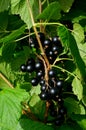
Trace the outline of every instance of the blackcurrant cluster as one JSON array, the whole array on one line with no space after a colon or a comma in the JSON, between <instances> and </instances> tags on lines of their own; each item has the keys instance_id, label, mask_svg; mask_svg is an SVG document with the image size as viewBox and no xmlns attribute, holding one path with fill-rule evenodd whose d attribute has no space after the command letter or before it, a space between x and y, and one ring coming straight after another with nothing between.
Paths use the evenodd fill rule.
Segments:
<instances>
[{"instance_id":1,"label":"blackcurrant cluster","mask_svg":"<svg viewBox=\"0 0 86 130\"><path fill-rule=\"evenodd\" d=\"M34 76L36 76L32 78L31 81L32 86L38 86L36 85L40 84L40 89L41 91L39 95L40 99L45 101L49 102L49 112L50 116L55 117L52 121L53 123L54 121L55 125L61 125L63 123L65 114L66 114L66 110L64 106L62 105L64 104L62 96L62 92L64 84L64 81L60 79L57 77L57 73L55 69L50 67L46 71L45 64L46 64L43 57L43 60L39 59L39 57L35 58L29 58L26 62L26 63L21 65L21 71L23 72L27 72L31 73L34 72ZM60 41L58 36L53 37L52 39L46 38L45 39L45 35L42 33L38 33L38 35L42 44L43 48L49 62L49 64L52 64L55 60L57 56L61 53L62 53L63 49L63 48ZM39 46L36 37L30 37L29 42L30 47L33 48L39 49ZM48 76L45 76L46 75Z\"/></svg>"},{"instance_id":2,"label":"blackcurrant cluster","mask_svg":"<svg viewBox=\"0 0 86 130\"><path fill-rule=\"evenodd\" d=\"M43 48L48 59L51 65L53 63L57 56L58 55L62 52L63 48L61 44L60 40L58 36L56 36L50 39L51 38L45 38L45 37L44 33L40 33L42 32L38 33L38 35L42 44ZM39 49L39 47L36 37L30 37L29 42L30 47L33 48Z\"/></svg>"}]
</instances>

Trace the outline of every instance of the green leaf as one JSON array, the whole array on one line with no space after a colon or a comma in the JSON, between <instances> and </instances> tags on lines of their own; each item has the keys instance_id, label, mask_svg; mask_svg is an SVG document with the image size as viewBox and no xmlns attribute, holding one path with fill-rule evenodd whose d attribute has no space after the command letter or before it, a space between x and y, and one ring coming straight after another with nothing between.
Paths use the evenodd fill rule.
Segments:
<instances>
[{"instance_id":1,"label":"green leaf","mask_svg":"<svg viewBox=\"0 0 86 130\"><path fill-rule=\"evenodd\" d=\"M35 94L37 95L40 94L40 85L39 85L35 87L32 87L31 92L30 90L30 94L31 96Z\"/></svg>"},{"instance_id":2,"label":"green leaf","mask_svg":"<svg viewBox=\"0 0 86 130\"><path fill-rule=\"evenodd\" d=\"M18 89L12 89L8 88L10 89L4 89L0 91L0 129L5 130L6 127L6 129L10 129L14 130L13 129L15 130L15 128L22 113L22 109L21 102L27 100L28 96L28 92L27 94L24 90Z\"/></svg>"},{"instance_id":3,"label":"green leaf","mask_svg":"<svg viewBox=\"0 0 86 130\"><path fill-rule=\"evenodd\" d=\"M80 24L76 23L74 24L73 25L73 34L77 43L77 45L81 42L83 42L85 37L84 34L84 30Z\"/></svg>"},{"instance_id":4,"label":"green leaf","mask_svg":"<svg viewBox=\"0 0 86 130\"><path fill-rule=\"evenodd\" d=\"M8 12L4 11L5 12L0 13L0 31L5 31L7 27L8 21Z\"/></svg>"},{"instance_id":5,"label":"green leaf","mask_svg":"<svg viewBox=\"0 0 86 130\"><path fill-rule=\"evenodd\" d=\"M60 6L61 4L61 9L65 12L69 12L70 9L74 1L75 0L59 0Z\"/></svg>"},{"instance_id":6,"label":"green leaf","mask_svg":"<svg viewBox=\"0 0 86 130\"><path fill-rule=\"evenodd\" d=\"M80 126L82 129L82 130L86 130L86 115L81 115L75 114L77 115L72 115L72 119L76 121Z\"/></svg>"},{"instance_id":7,"label":"green leaf","mask_svg":"<svg viewBox=\"0 0 86 130\"><path fill-rule=\"evenodd\" d=\"M49 20L47 21L51 20L49 19L56 20L60 19L61 16L60 11L61 11L60 6L58 2L53 2L49 4L43 11L40 15L39 14L37 18L40 19ZM51 10L52 8L52 12Z\"/></svg>"},{"instance_id":8,"label":"green leaf","mask_svg":"<svg viewBox=\"0 0 86 130\"><path fill-rule=\"evenodd\" d=\"M10 5L10 0L0 0L0 12L2 12L9 9Z\"/></svg>"},{"instance_id":9,"label":"green leaf","mask_svg":"<svg viewBox=\"0 0 86 130\"><path fill-rule=\"evenodd\" d=\"M65 27L64 26L60 26L59 28L58 26L58 33L61 39L63 44L67 46L67 48L69 48L71 53L78 68L82 76L83 80L84 80L86 76L85 65L80 55L78 46L77 45L73 35L72 35L70 31L67 31L69 30Z\"/></svg>"},{"instance_id":10,"label":"green leaf","mask_svg":"<svg viewBox=\"0 0 86 130\"><path fill-rule=\"evenodd\" d=\"M61 39L61 41L66 51L68 50L68 45L69 41L68 36L68 31L66 27L64 26L58 26L57 28L57 32Z\"/></svg>"},{"instance_id":11,"label":"green leaf","mask_svg":"<svg viewBox=\"0 0 86 130\"><path fill-rule=\"evenodd\" d=\"M2 48L2 54L3 60L7 61L5 62L10 62L13 57L13 53L16 46L16 44L14 43L6 43Z\"/></svg>"},{"instance_id":12,"label":"green leaf","mask_svg":"<svg viewBox=\"0 0 86 130\"><path fill-rule=\"evenodd\" d=\"M0 71L6 78L8 80L12 83L14 83L15 79L17 78L15 74L13 72L11 68L10 64L8 64L5 62L1 62L0 65ZM6 84L3 80L0 79L1 83L0 81L0 86L2 84L1 88L2 87L4 87L4 84ZM8 85L5 85L6 86Z\"/></svg>"},{"instance_id":13,"label":"green leaf","mask_svg":"<svg viewBox=\"0 0 86 130\"><path fill-rule=\"evenodd\" d=\"M16 129L17 130L55 130L51 127L43 124L43 123L35 121L33 121L29 119L21 119Z\"/></svg>"},{"instance_id":14,"label":"green leaf","mask_svg":"<svg viewBox=\"0 0 86 130\"><path fill-rule=\"evenodd\" d=\"M64 101L64 105L66 106L68 114L69 113L70 114L75 113L76 114L80 114L81 112L79 104L79 102L74 99L70 97L68 99L67 97Z\"/></svg>"},{"instance_id":15,"label":"green leaf","mask_svg":"<svg viewBox=\"0 0 86 130\"><path fill-rule=\"evenodd\" d=\"M3 43L1 42L6 43L10 43L10 42L15 40L17 38L22 34L24 33L25 29L25 25L24 25L19 28L15 30L11 33L4 37L0 39L0 43Z\"/></svg>"},{"instance_id":16,"label":"green leaf","mask_svg":"<svg viewBox=\"0 0 86 130\"><path fill-rule=\"evenodd\" d=\"M11 10L12 14L19 14L22 20L27 24L28 28L31 28L32 26L32 22L29 10L28 5L29 7L29 5L26 0L11 0ZM30 0L30 5L32 9L32 12L35 19L38 14L38 9L39 9L38 5L38 1L36 0Z\"/></svg>"},{"instance_id":17,"label":"green leaf","mask_svg":"<svg viewBox=\"0 0 86 130\"><path fill-rule=\"evenodd\" d=\"M72 84L74 94L77 95L78 99L81 100L83 96L83 87L80 80L78 78L74 78Z\"/></svg>"},{"instance_id":18,"label":"green leaf","mask_svg":"<svg viewBox=\"0 0 86 130\"><path fill-rule=\"evenodd\" d=\"M76 124L69 124L71 125L67 124L69 125L65 124L61 126L57 129L62 130L75 130L76 129L81 130L81 128Z\"/></svg>"}]
</instances>

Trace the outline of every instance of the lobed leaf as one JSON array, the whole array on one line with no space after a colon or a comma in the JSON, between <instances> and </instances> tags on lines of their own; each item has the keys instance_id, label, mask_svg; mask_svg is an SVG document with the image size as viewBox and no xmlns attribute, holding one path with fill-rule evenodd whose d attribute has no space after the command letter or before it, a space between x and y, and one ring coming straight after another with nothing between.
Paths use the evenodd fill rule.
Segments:
<instances>
[{"instance_id":1,"label":"lobed leaf","mask_svg":"<svg viewBox=\"0 0 86 130\"><path fill-rule=\"evenodd\" d=\"M25 29L26 26L24 25L19 28L15 30L8 35L0 39L0 43L3 43L1 42L5 43L9 43L13 41L20 36L20 35L24 33Z\"/></svg>"},{"instance_id":2,"label":"lobed leaf","mask_svg":"<svg viewBox=\"0 0 86 130\"><path fill-rule=\"evenodd\" d=\"M83 96L83 87L80 80L78 78L74 78L72 83L73 89L74 94L77 95L78 99L81 100Z\"/></svg>"},{"instance_id":3,"label":"lobed leaf","mask_svg":"<svg viewBox=\"0 0 86 130\"><path fill-rule=\"evenodd\" d=\"M27 2L27 0L11 0L11 10L12 14L19 14L21 18L26 24L28 27L29 28L33 27L32 26L32 22L29 9L28 7L29 5ZM38 1L36 0L30 0L30 4L34 18L35 19L38 14L38 8L39 10L38 5Z\"/></svg>"},{"instance_id":4,"label":"lobed leaf","mask_svg":"<svg viewBox=\"0 0 86 130\"><path fill-rule=\"evenodd\" d=\"M10 1L12 0L0 0L0 12L2 12L9 9L10 5Z\"/></svg>"},{"instance_id":5,"label":"lobed leaf","mask_svg":"<svg viewBox=\"0 0 86 130\"><path fill-rule=\"evenodd\" d=\"M65 48L67 48L65 47L69 48L71 53L78 68L82 76L83 80L84 80L86 76L85 65L80 55L78 47L74 38L70 31L69 32L67 28L63 26L59 26L58 29L58 34L60 37Z\"/></svg>"},{"instance_id":6,"label":"lobed leaf","mask_svg":"<svg viewBox=\"0 0 86 130\"><path fill-rule=\"evenodd\" d=\"M61 4L61 9L65 12L69 12L70 9L74 1L75 0L59 0L60 6Z\"/></svg>"},{"instance_id":7,"label":"lobed leaf","mask_svg":"<svg viewBox=\"0 0 86 130\"><path fill-rule=\"evenodd\" d=\"M45 8L41 14L36 17L39 19L49 20L47 21L51 20L49 19L56 20L60 19L61 16L60 11L61 11L60 6L58 2L53 2L51 3ZM52 12L51 10L52 8Z\"/></svg>"},{"instance_id":8,"label":"lobed leaf","mask_svg":"<svg viewBox=\"0 0 86 130\"><path fill-rule=\"evenodd\" d=\"M6 127L6 129L10 129L14 130L13 129L15 130L15 128L22 113L22 107L21 102L27 99L28 98L28 94L23 90L19 89L12 89L8 88L10 89L4 89L0 91L0 129L4 130Z\"/></svg>"}]
</instances>

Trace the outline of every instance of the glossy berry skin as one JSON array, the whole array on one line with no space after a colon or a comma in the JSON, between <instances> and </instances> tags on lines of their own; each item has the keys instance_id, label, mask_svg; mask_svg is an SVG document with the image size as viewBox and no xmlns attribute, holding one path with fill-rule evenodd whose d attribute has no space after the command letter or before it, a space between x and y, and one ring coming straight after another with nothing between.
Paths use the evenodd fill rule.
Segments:
<instances>
[{"instance_id":1,"label":"glossy berry skin","mask_svg":"<svg viewBox=\"0 0 86 130\"><path fill-rule=\"evenodd\" d=\"M41 61L37 61L35 64L35 70L38 71L43 69L43 65Z\"/></svg>"},{"instance_id":2,"label":"glossy berry skin","mask_svg":"<svg viewBox=\"0 0 86 130\"><path fill-rule=\"evenodd\" d=\"M39 96L40 96L41 100L47 100L48 97L47 92L41 92Z\"/></svg>"},{"instance_id":3,"label":"glossy berry skin","mask_svg":"<svg viewBox=\"0 0 86 130\"><path fill-rule=\"evenodd\" d=\"M63 85L63 81L62 80L58 80L56 83L57 88L60 90L62 90Z\"/></svg>"},{"instance_id":4,"label":"glossy berry skin","mask_svg":"<svg viewBox=\"0 0 86 130\"><path fill-rule=\"evenodd\" d=\"M31 73L32 72L34 71L34 66L29 64L29 65L26 66L26 71Z\"/></svg>"},{"instance_id":5,"label":"glossy berry skin","mask_svg":"<svg viewBox=\"0 0 86 130\"><path fill-rule=\"evenodd\" d=\"M45 91L46 89L46 84L45 84L41 86L41 91Z\"/></svg>"},{"instance_id":6,"label":"glossy berry skin","mask_svg":"<svg viewBox=\"0 0 86 130\"><path fill-rule=\"evenodd\" d=\"M45 85L45 80L43 79L40 80L40 85L43 86L41 85Z\"/></svg>"},{"instance_id":7,"label":"glossy berry skin","mask_svg":"<svg viewBox=\"0 0 86 130\"><path fill-rule=\"evenodd\" d=\"M54 44L58 45L56 46L61 45L60 41L58 36L54 36L52 39L53 44Z\"/></svg>"},{"instance_id":8,"label":"glossy berry skin","mask_svg":"<svg viewBox=\"0 0 86 130\"><path fill-rule=\"evenodd\" d=\"M51 98L55 97L58 93L58 89L55 87L53 87L49 89L49 94Z\"/></svg>"},{"instance_id":9,"label":"glossy berry skin","mask_svg":"<svg viewBox=\"0 0 86 130\"><path fill-rule=\"evenodd\" d=\"M42 78L44 75L42 71L38 71L36 75L37 78Z\"/></svg>"},{"instance_id":10,"label":"glossy berry skin","mask_svg":"<svg viewBox=\"0 0 86 130\"><path fill-rule=\"evenodd\" d=\"M26 65L24 64L23 63L20 67L20 68L22 72L26 72Z\"/></svg>"},{"instance_id":11,"label":"glossy berry skin","mask_svg":"<svg viewBox=\"0 0 86 130\"><path fill-rule=\"evenodd\" d=\"M32 86L37 86L39 81L38 80L37 78L33 78L31 81Z\"/></svg>"},{"instance_id":12,"label":"glossy berry skin","mask_svg":"<svg viewBox=\"0 0 86 130\"><path fill-rule=\"evenodd\" d=\"M51 40L49 39L45 39L47 40L44 40L43 46L46 48L50 47L51 45Z\"/></svg>"},{"instance_id":13,"label":"glossy berry skin","mask_svg":"<svg viewBox=\"0 0 86 130\"><path fill-rule=\"evenodd\" d=\"M49 77L55 77L56 75L55 70L51 69L50 69L48 73Z\"/></svg>"}]
</instances>

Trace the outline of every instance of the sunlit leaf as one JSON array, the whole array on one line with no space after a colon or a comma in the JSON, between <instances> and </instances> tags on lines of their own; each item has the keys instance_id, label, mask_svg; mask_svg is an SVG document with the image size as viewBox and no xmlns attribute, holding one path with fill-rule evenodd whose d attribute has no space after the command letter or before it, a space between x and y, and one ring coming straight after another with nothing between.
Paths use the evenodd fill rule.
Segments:
<instances>
[{"instance_id":1,"label":"sunlit leaf","mask_svg":"<svg viewBox=\"0 0 86 130\"><path fill-rule=\"evenodd\" d=\"M83 96L83 87L79 79L75 78L74 79L72 83L73 89L74 94L77 95L78 99L81 100Z\"/></svg>"},{"instance_id":2,"label":"sunlit leaf","mask_svg":"<svg viewBox=\"0 0 86 130\"><path fill-rule=\"evenodd\" d=\"M0 129L3 129L4 130L5 128L10 129L15 129L15 128L22 113L22 109L21 102L27 99L28 98L28 94L23 90L19 89L5 89L1 91L0 92Z\"/></svg>"},{"instance_id":3,"label":"sunlit leaf","mask_svg":"<svg viewBox=\"0 0 86 130\"><path fill-rule=\"evenodd\" d=\"M11 0L11 8L12 14L19 14L22 20L27 24L28 28L32 27L32 22L30 14L29 7L28 8L29 5L27 1L28 0L22 0L24 1L20 0ZM39 10L38 5L38 1L36 0L30 0L30 4L32 11L32 12L34 16L34 19L38 14L38 8Z\"/></svg>"},{"instance_id":4,"label":"sunlit leaf","mask_svg":"<svg viewBox=\"0 0 86 130\"><path fill-rule=\"evenodd\" d=\"M53 19L51 20L56 20L60 18L61 17L60 10L61 12L60 6L58 2L54 2L50 3L47 7L48 8L45 8L41 14L36 18L41 19L47 20L46 19L48 20ZM52 8L52 12L51 10Z\"/></svg>"},{"instance_id":5,"label":"sunlit leaf","mask_svg":"<svg viewBox=\"0 0 86 130\"><path fill-rule=\"evenodd\" d=\"M2 12L9 9L10 5L10 1L12 0L0 0L0 12Z\"/></svg>"},{"instance_id":6,"label":"sunlit leaf","mask_svg":"<svg viewBox=\"0 0 86 130\"><path fill-rule=\"evenodd\" d=\"M65 12L69 12L70 9L74 1L75 0L59 0L60 6L61 4L61 9Z\"/></svg>"}]
</instances>

